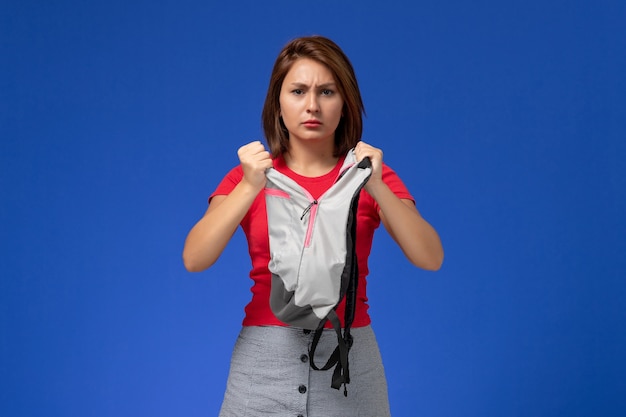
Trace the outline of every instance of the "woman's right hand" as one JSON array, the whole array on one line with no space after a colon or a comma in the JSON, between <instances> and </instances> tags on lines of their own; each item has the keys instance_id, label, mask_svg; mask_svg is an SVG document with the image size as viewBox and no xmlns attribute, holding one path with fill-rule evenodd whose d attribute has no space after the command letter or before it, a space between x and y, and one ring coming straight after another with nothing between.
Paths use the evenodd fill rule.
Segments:
<instances>
[{"instance_id":1,"label":"woman's right hand","mask_svg":"<svg viewBox=\"0 0 626 417\"><path fill-rule=\"evenodd\" d=\"M243 173L243 178L228 195L215 195L203 217L195 224L188 234L183 251L183 260L186 268L190 271L201 271L211 266L217 260L257 196L262 190L266 184L265 170L273 166L271 156L259 140L240 147L238 153Z\"/></svg>"},{"instance_id":2,"label":"woman's right hand","mask_svg":"<svg viewBox=\"0 0 626 417\"><path fill-rule=\"evenodd\" d=\"M273 164L270 153L268 152L260 141L254 141L239 148L237 153L240 161L243 172L243 180L254 189L259 191L264 188L266 183L265 170L272 167Z\"/></svg>"}]
</instances>

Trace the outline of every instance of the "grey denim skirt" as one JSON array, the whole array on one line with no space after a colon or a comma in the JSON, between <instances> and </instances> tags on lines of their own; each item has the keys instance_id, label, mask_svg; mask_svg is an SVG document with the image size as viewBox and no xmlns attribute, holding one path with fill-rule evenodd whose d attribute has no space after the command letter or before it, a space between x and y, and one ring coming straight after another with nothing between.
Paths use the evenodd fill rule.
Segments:
<instances>
[{"instance_id":1,"label":"grey denim skirt","mask_svg":"<svg viewBox=\"0 0 626 417\"><path fill-rule=\"evenodd\" d=\"M351 329L354 340L349 356L351 382L347 385L348 395L344 397L343 386L339 391L331 387L332 369L325 371L312 370L309 364L308 351L314 332L291 327L263 327L251 326L242 328L234 347L225 396L219 417L248 417L271 416L300 417L390 417L386 379L376 338L370 326ZM338 343L333 330L325 330L315 353L315 364L322 367Z\"/></svg>"}]
</instances>

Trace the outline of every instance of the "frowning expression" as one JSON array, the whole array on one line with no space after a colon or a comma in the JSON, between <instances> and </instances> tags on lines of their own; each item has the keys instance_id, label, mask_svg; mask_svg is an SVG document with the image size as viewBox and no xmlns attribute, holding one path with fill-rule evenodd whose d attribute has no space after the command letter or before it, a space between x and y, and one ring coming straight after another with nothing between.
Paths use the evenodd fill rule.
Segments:
<instances>
[{"instance_id":1,"label":"frowning expression","mask_svg":"<svg viewBox=\"0 0 626 417\"><path fill-rule=\"evenodd\" d=\"M331 71L324 65L311 59L301 58L294 63L283 81L279 98L282 120L288 131L290 140L309 140L324 141L328 140L334 143L334 135L342 116L343 100L337 89L336 82Z\"/></svg>"}]
</instances>

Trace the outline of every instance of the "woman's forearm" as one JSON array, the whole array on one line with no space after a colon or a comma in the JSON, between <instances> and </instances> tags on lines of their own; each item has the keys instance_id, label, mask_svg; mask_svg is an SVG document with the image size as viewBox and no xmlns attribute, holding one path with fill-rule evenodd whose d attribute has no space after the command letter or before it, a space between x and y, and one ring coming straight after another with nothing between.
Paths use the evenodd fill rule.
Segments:
<instances>
[{"instance_id":1,"label":"woman's forearm","mask_svg":"<svg viewBox=\"0 0 626 417\"><path fill-rule=\"evenodd\" d=\"M436 271L441 267L444 255L440 238L435 230L420 214L412 201L398 198L385 183L381 181L370 185L368 191L377 202L380 208L381 219L386 229L402 250L411 263L423 269Z\"/></svg>"},{"instance_id":2,"label":"woman's forearm","mask_svg":"<svg viewBox=\"0 0 626 417\"><path fill-rule=\"evenodd\" d=\"M260 141L254 141L239 148L237 152L243 173L243 178L227 196L220 195L213 197L209 207L202 219L196 223L188 234L183 251L183 261L187 270L194 272L202 271L210 267L218 259L258 194L266 186L265 170L272 167L272 158Z\"/></svg>"},{"instance_id":3,"label":"woman's forearm","mask_svg":"<svg viewBox=\"0 0 626 417\"><path fill-rule=\"evenodd\" d=\"M221 254L253 202L259 191L242 181L227 196L215 196L203 217L193 226L186 239L183 251L183 260L186 270L193 272L199 272L212 266Z\"/></svg>"}]
</instances>

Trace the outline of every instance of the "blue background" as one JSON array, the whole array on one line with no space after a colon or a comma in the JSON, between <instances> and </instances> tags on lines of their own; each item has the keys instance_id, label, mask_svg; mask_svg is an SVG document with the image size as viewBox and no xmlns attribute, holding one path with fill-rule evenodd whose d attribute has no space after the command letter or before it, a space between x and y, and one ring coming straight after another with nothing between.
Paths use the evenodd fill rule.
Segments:
<instances>
[{"instance_id":1,"label":"blue background","mask_svg":"<svg viewBox=\"0 0 626 417\"><path fill-rule=\"evenodd\" d=\"M371 312L387 371L393 416L626 416L626 283L625 160L626 154L626 3L621 1L480 1L357 2L320 0L316 2L118 1L2 1L0 12L0 414L4 416L217 416L224 389L231 350L250 294L245 239L239 231L217 264L206 272L191 275L182 268L181 253L185 235L206 209L206 198L236 161L238 146L262 138L260 114L272 65L283 44L299 35L322 34L334 39L350 57L356 69L367 110L363 140L385 150L385 161L399 173L416 197L419 210L439 230L447 255L441 272L431 273L412 268L382 229L376 235L370 280Z\"/></svg>"}]
</instances>

